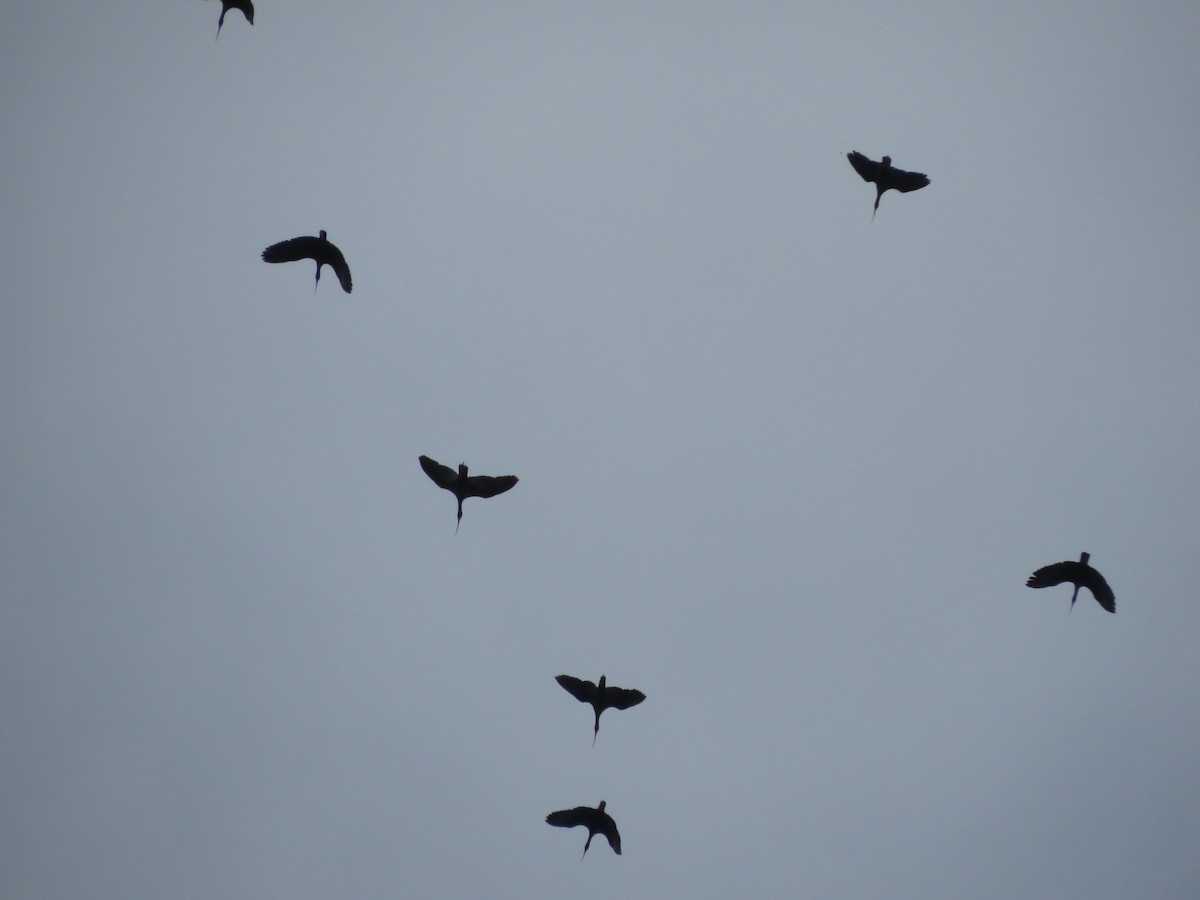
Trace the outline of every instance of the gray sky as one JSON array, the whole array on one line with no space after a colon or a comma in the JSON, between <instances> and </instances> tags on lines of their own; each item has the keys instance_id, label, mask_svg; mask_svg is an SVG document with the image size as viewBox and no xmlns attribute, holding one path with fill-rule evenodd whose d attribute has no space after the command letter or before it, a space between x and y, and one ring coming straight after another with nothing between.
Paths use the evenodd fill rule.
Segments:
<instances>
[{"instance_id":1,"label":"gray sky","mask_svg":"<svg viewBox=\"0 0 1200 900\"><path fill-rule=\"evenodd\" d=\"M253 28L232 11L216 43L217 2L44 2L0 7L4 303L0 304L0 895L16 898L643 897L1190 898L1200 892L1200 608L1193 578L1200 535L1197 60L1195 3L858 4L577 2L445 3L261 1ZM310 263L268 267L258 257L269 243L324 228L347 255L356 289L346 297L328 272L314 296ZM1084 596L1068 617L1069 588L1026 590L1030 571L1087 549L1118 595L1115 617ZM495 500L469 500L456 537L453 500L417 467L418 454L522 480ZM646 691L643 706L606 714L594 749L589 712L553 683L560 671ZM623 834L624 857L546 824L546 812L605 799ZM852 148L930 175L931 187L880 203L844 160Z\"/></svg>"}]
</instances>

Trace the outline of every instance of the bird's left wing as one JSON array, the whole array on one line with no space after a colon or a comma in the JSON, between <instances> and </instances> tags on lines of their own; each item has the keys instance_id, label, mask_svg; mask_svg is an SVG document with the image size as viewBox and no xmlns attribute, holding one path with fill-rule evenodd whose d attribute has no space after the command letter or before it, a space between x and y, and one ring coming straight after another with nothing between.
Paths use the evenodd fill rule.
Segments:
<instances>
[{"instance_id":1,"label":"bird's left wing","mask_svg":"<svg viewBox=\"0 0 1200 900\"><path fill-rule=\"evenodd\" d=\"M1033 588L1043 588L1058 585L1070 580L1076 575L1080 564L1074 561L1064 561L1038 568L1027 580L1026 586Z\"/></svg>"},{"instance_id":2,"label":"bird's left wing","mask_svg":"<svg viewBox=\"0 0 1200 900\"><path fill-rule=\"evenodd\" d=\"M872 182L876 181L879 172L881 168L881 164L871 160L864 155L856 151L847 153L847 158L852 166L865 181Z\"/></svg>"},{"instance_id":3,"label":"bird's left wing","mask_svg":"<svg viewBox=\"0 0 1200 900\"><path fill-rule=\"evenodd\" d=\"M313 258L318 251L322 242L319 238L308 236L302 236L276 243L266 248L262 254L262 259L269 263L277 263L297 261L306 258Z\"/></svg>"},{"instance_id":4,"label":"bird's left wing","mask_svg":"<svg viewBox=\"0 0 1200 900\"><path fill-rule=\"evenodd\" d=\"M441 488L453 491L459 475L452 469L439 463L427 456L421 455L419 461L422 468L429 477Z\"/></svg>"},{"instance_id":5,"label":"bird's left wing","mask_svg":"<svg viewBox=\"0 0 1200 900\"><path fill-rule=\"evenodd\" d=\"M561 827L573 827L579 825L586 824L595 812L594 808L581 806L571 809L552 812L546 818L546 822L551 825Z\"/></svg>"},{"instance_id":6,"label":"bird's left wing","mask_svg":"<svg viewBox=\"0 0 1200 900\"><path fill-rule=\"evenodd\" d=\"M596 685L592 682L564 674L556 675L556 681L573 696L581 702L589 703L595 697Z\"/></svg>"},{"instance_id":7,"label":"bird's left wing","mask_svg":"<svg viewBox=\"0 0 1200 900\"><path fill-rule=\"evenodd\" d=\"M509 490L516 485L519 479L514 474L505 476L468 476L466 483L466 496L474 496L484 498L489 498Z\"/></svg>"}]
</instances>

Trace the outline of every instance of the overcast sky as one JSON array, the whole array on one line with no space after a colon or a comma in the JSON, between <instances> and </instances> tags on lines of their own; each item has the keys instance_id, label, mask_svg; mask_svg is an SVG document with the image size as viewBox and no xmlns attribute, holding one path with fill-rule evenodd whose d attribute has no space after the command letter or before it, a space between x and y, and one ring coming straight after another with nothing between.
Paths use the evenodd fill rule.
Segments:
<instances>
[{"instance_id":1,"label":"overcast sky","mask_svg":"<svg viewBox=\"0 0 1200 900\"><path fill-rule=\"evenodd\" d=\"M316 2L260 0L253 28L234 10L215 42L218 2L46 0L0 6L0 284L0 893L5 899L755 897L1086 900L1200 897L1200 604L1194 580L1200 536L1200 178L1200 6L1189 2L1115 3ZM356 289L346 296L328 270L314 295L312 263L263 264L267 244L324 229L346 254ZM456 536L453 499L421 473L418 455L521 481L499 498L468 501ZM1031 570L1085 551L1117 593L1116 616L1069 588L1025 589ZM644 690L642 706L606 714L593 749L590 712L553 682L559 672ZM547 827L547 812L605 799L623 835L623 857L598 841L580 863L585 832ZM846 163L851 149L930 175L929 188L882 199Z\"/></svg>"}]
</instances>

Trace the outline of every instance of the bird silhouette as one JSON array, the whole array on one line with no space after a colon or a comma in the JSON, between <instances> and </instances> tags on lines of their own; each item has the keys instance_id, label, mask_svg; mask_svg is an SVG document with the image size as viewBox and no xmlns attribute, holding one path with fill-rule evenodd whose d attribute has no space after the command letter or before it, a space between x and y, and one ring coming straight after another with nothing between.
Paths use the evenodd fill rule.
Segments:
<instances>
[{"instance_id":1,"label":"bird silhouette","mask_svg":"<svg viewBox=\"0 0 1200 900\"><path fill-rule=\"evenodd\" d=\"M262 254L262 259L269 263L279 263L297 261L304 258L312 258L317 264L314 294L319 283L322 266L327 265L333 269L345 293L352 292L352 283L350 270L341 251L326 238L326 231L320 230L319 237L301 236L274 244L265 249Z\"/></svg>"},{"instance_id":2,"label":"bird silhouette","mask_svg":"<svg viewBox=\"0 0 1200 900\"><path fill-rule=\"evenodd\" d=\"M217 32L215 39L219 38L220 31L226 14L230 9L237 9L241 11L251 26L254 22L254 7L251 0L221 0L222 4L222 10L219 19Z\"/></svg>"},{"instance_id":3,"label":"bird silhouette","mask_svg":"<svg viewBox=\"0 0 1200 900\"><path fill-rule=\"evenodd\" d=\"M581 859L585 856L593 837L598 833L605 836L615 854L621 855L621 840L615 821L605 812L606 802L602 800L596 808L581 806L571 809L552 812L545 818L548 824L559 827L585 826L588 830L588 836Z\"/></svg>"},{"instance_id":4,"label":"bird silhouette","mask_svg":"<svg viewBox=\"0 0 1200 900\"><path fill-rule=\"evenodd\" d=\"M877 192L872 219L873 220L883 193L892 188L901 192L910 192L927 186L931 181L926 175L892 168L890 156L884 156L880 162L876 162L856 151L847 154L848 161L863 179L876 185Z\"/></svg>"},{"instance_id":5,"label":"bird silhouette","mask_svg":"<svg viewBox=\"0 0 1200 900\"><path fill-rule=\"evenodd\" d=\"M1101 574L1094 568L1089 565L1090 554L1082 551L1079 561L1062 561L1038 569L1029 578L1025 586L1033 588L1044 588L1070 582L1076 585L1071 599L1072 610L1081 587L1086 587L1102 607L1110 613L1115 613L1115 595Z\"/></svg>"},{"instance_id":6,"label":"bird silhouette","mask_svg":"<svg viewBox=\"0 0 1200 900\"><path fill-rule=\"evenodd\" d=\"M452 469L437 462L429 457L421 455L418 459L423 470L438 486L454 494L458 501L456 533L461 522L463 500L469 497L490 498L507 491L517 484L519 479L516 475L498 476L468 476L468 466L464 463L460 463L457 473Z\"/></svg>"},{"instance_id":7,"label":"bird silhouette","mask_svg":"<svg viewBox=\"0 0 1200 900\"><path fill-rule=\"evenodd\" d=\"M614 687L606 685L606 675L601 675L598 685L569 675L561 674L556 677L556 681L567 691L579 701L591 704L595 712L593 747L598 733L600 715L606 708L627 709L640 703L645 700L645 694L638 690Z\"/></svg>"}]
</instances>

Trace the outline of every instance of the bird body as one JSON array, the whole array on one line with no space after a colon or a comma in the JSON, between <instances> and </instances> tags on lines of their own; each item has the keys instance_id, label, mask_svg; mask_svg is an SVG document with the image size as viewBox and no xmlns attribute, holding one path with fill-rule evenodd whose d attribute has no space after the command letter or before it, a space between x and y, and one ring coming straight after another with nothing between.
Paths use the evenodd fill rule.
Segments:
<instances>
[{"instance_id":1,"label":"bird body","mask_svg":"<svg viewBox=\"0 0 1200 900\"><path fill-rule=\"evenodd\" d=\"M627 709L640 703L645 700L645 694L638 690L607 686L605 674L601 676L598 684L560 673L555 680L566 690L579 701L589 703L595 711L593 745L598 733L600 715L606 708Z\"/></svg>"},{"instance_id":2,"label":"bird body","mask_svg":"<svg viewBox=\"0 0 1200 900\"><path fill-rule=\"evenodd\" d=\"M1066 560L1040 568L1029 577L1026 587L1043 588L1070 582L1075 585L1071 600L1072 610L1081 587L1086 587L1102 607L1110 613L1115 613L1115 595L1101 574L1089 564L1090 554L1082 551L1079 561Z\"/></svg>"},{"instance_id":3,"label":"bird body","mask_svg":"<svg viewBox=\"0 0 1200 900\"><path fill-rule=\"evenodd\" d=\"M463 500L469 497L491 498L512 488L519 480L516 475L498 476L469 476L465 462L460 464L457 472L422 454L418 459L422 468L434 483L455 495L458 504L457 519L461 522Z\"/></svg>"},{"instance_id":4,"label":"bird body","mask_svg":"<svg viewBox=\"0 0 1200 900\"><path fill-rule=\"evenodd\" d=\"M241 11L250 25L254 25L254 8L252 0L221 0L222 4L222 10L219 19L216 39L219 38L220 31L226 14L230 9L236 9Z\"/></svg>"},{"instance_id":5,"label":"bird body","mask_svg":"<svg viewBox=\"0 0 1200 900\"><path fill-rule=\"evenodd\" d=\"M262 252L262 259L269 263L279 263L297 261L304 258L311 258L317 263L316 282L318 285L322 266L329 265L335 273L345 293L352 292L351 274L345 259L339 248L327 240L326 231L321 230L318 237L300 236L271 245Z\"/></svg>"},{"instance_id":6,"label":"bird body","mask_svg":"<svg viewBox=\"0 0 1200 900\"><path fill-rule=\"evenodd\" d=\"M615 854L621 855L621 840L615 821L605 812L606 802L602 800L596 808L581 806L566 810L552 812L545 818L548 824L559 827L573 827L582 825L588 829L588 836L581 859L585 856L593 837L598 833L605 836Z\"/></svg>"},{"instance_id":7,"label":"bird body","mask_svg":"<svg viewBox=\"0 0 1200 900\"><path fill-rule=\"evenodd\" d=\"M902 192L908 192L925 187L930 183L930 179L922 173L910 172L892 167L890 157L885 155L879 163L856 151L847 154L847 158L852 166L864 180L876 184L877 194L874 206L873 219L883 193L890 189Z\"/></svg>"}]
</instances>

